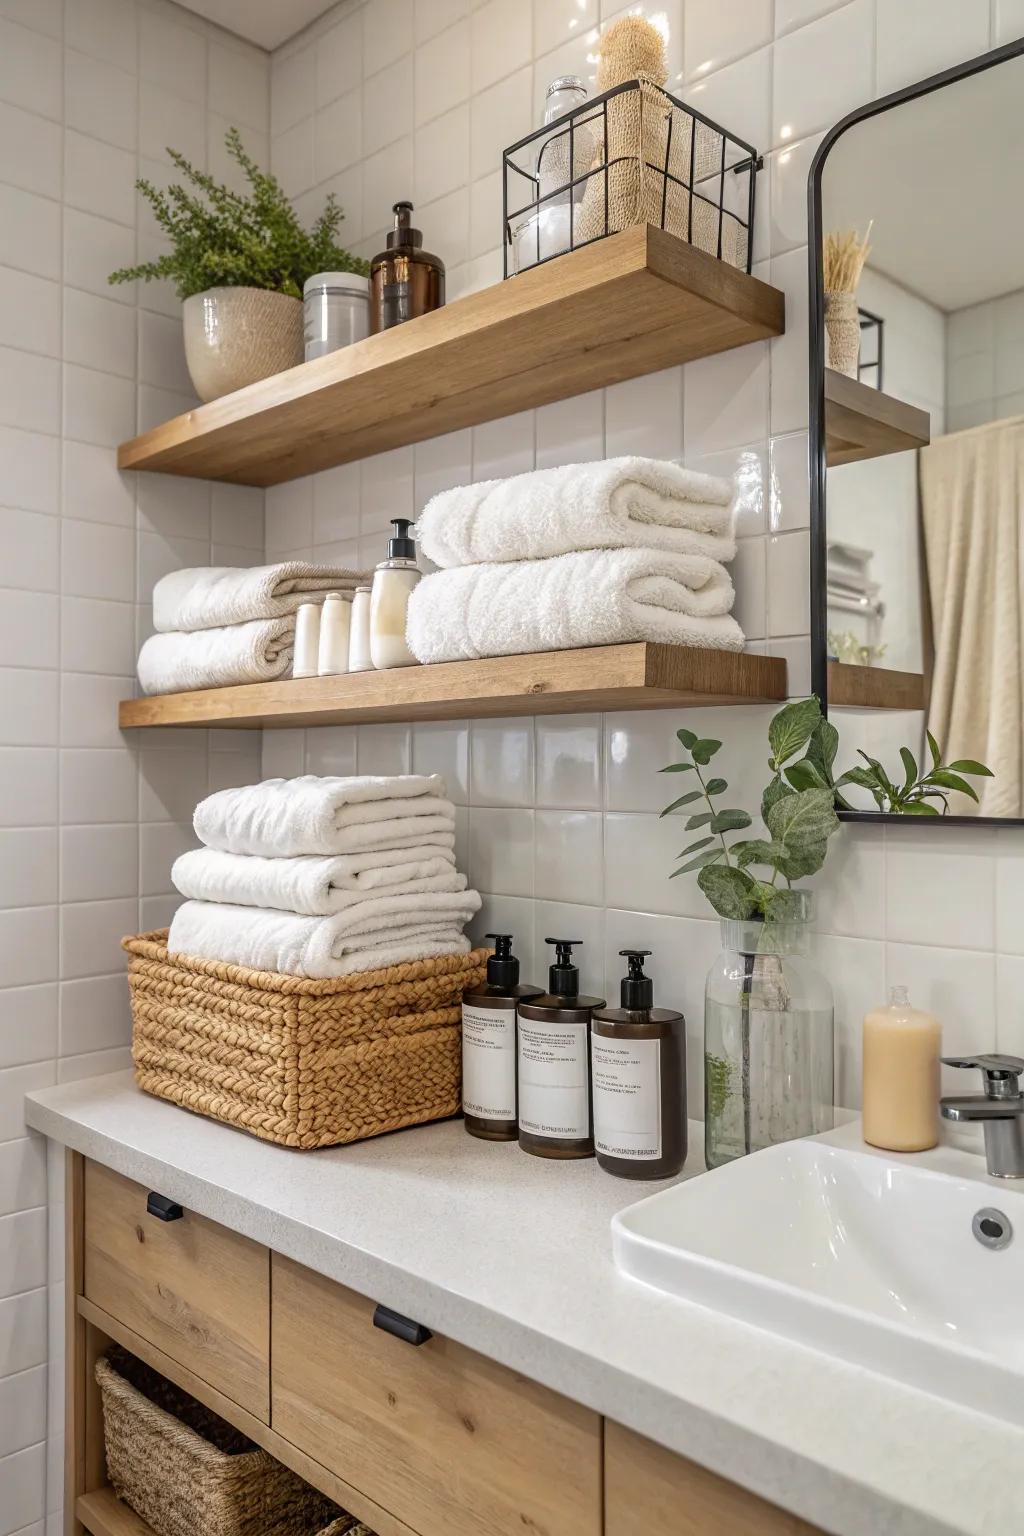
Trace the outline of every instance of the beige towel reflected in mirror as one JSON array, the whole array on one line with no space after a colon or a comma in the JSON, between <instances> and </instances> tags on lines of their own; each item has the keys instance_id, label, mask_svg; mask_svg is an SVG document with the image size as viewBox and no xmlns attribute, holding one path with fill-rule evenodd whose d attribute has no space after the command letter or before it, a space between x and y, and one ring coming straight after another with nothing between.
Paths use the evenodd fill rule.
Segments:
<instances>
[{"instance_id":1,"label":"beige towel reflected in mirror","mask_svg":"<svg viewBox=\"0 0 1024 1536\"><path fill-rule=\"evenodd\" d=\"M957 812L995 817L1024 816L1024 455L1024 416L938 438L920 453L921 511L935 650L927 725L950 761L965 757L979 759L991 768L995 777L977 783L981 805L958 805Z\"/></svg>"}]
</instances>

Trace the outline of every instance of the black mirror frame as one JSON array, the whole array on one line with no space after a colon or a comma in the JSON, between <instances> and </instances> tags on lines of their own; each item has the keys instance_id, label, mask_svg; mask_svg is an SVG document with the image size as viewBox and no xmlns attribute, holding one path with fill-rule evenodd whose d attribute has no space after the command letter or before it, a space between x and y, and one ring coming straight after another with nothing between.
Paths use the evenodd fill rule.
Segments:
<instances>
[{"instance_id":1,"label":"black mirror frame","mask_svg":"<svg viewBox=\"0 0 1024 1536\"><path fill-rule=\"evenodd\" d=\"M821 181L827 158L837 141L852 127L872 117L1024 54L1024 36L857 108L827 131L813 158L808 177L809 402L808 454L810 485L810 601L811 687L826 717L828 713L827 680L827 596L826 461L824 385L825 353L824 305L822 261L822 212ZM1024 824L1024 818L1001 818L948 815L941 818L902 816L891 812L839 810L842 820L893 823L918 826L1014 826Z\"/></svg>"}]
</instances>

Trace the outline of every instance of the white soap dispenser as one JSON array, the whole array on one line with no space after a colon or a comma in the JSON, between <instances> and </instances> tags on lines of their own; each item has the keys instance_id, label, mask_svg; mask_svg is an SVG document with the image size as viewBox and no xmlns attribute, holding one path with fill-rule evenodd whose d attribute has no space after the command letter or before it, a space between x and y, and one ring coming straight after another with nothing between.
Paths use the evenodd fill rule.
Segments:
<instances>
[{"instance_id":1,"label":"white soap dispenser","mask_svg":"<svg viewBox=\"0 0 1024 1536\"><path fill-rule=\"evenodd\" d=\"M406 616L410 595L423 574L417 565L415 541L408 535L412 520L397 518L392 520L393 534L388 543L388 558L376 566L372 583L370 605L370 655L374 669L381 669L418 664L406 641Z\"/></svg>"}]
</instances>

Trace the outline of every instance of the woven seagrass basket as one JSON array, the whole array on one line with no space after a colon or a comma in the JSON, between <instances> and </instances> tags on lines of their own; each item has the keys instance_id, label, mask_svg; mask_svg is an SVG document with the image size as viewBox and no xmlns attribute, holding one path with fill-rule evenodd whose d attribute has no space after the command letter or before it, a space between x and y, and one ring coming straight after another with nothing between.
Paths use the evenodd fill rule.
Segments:
<instances>
[{"instance_id":1,"label":"woven seagrass basket","mask_svg":"<svg viewBox=\"0 0 1024 1536\"><path fill-rule=\"evenodd\" d=\"M161 1536L372 1536L371 1532L207 1408L127 1352L117 1347L96 1363L95 1373L102 1397L107 1470L116 1493Z\"/></svg>"},{"instance_id":2,"label":"woven seagrass basket","mask_svg":"<svg viewBox=\"0 0 1024 1536\"><path fill-rule=\"evenodd\" d=\"M125 939L133 1019L133 1055L138 1084L148 1092L281 1145L307 1149L350 1142L453 1115L461 1104L461 993L483 981L488 951L437 957L333 980L312 980L177 955L168 957L166 929Z\"/></svg>"}]
</instances>

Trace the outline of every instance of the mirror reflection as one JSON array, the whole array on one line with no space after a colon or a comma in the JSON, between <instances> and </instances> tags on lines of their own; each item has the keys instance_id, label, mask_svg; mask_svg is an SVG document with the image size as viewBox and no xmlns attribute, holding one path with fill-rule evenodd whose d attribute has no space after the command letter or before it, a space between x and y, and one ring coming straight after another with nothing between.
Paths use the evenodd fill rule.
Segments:
<instances>
[{"instance_id":1,"label":"mirror reflection","mask_svg":"<svg viewBox=\"0 0 1024 1536\"><path fill-rule=\"evenodd\" d=\"M847 745L899 768L901 744L926 761L928 731L941 743L946 761L981 760L994 777L974 780L978 801L954 788L949 797L950 815L1024 818L1024 204L1019 196L1024 60L1018 56L854 124L829 151L821 173L821 249L824 286L825 444L824 570L816 577L820 643L827 649L827 703ZM855 804L873 810L871 796L861 790Z\"/></svg>"}]
</instances>

